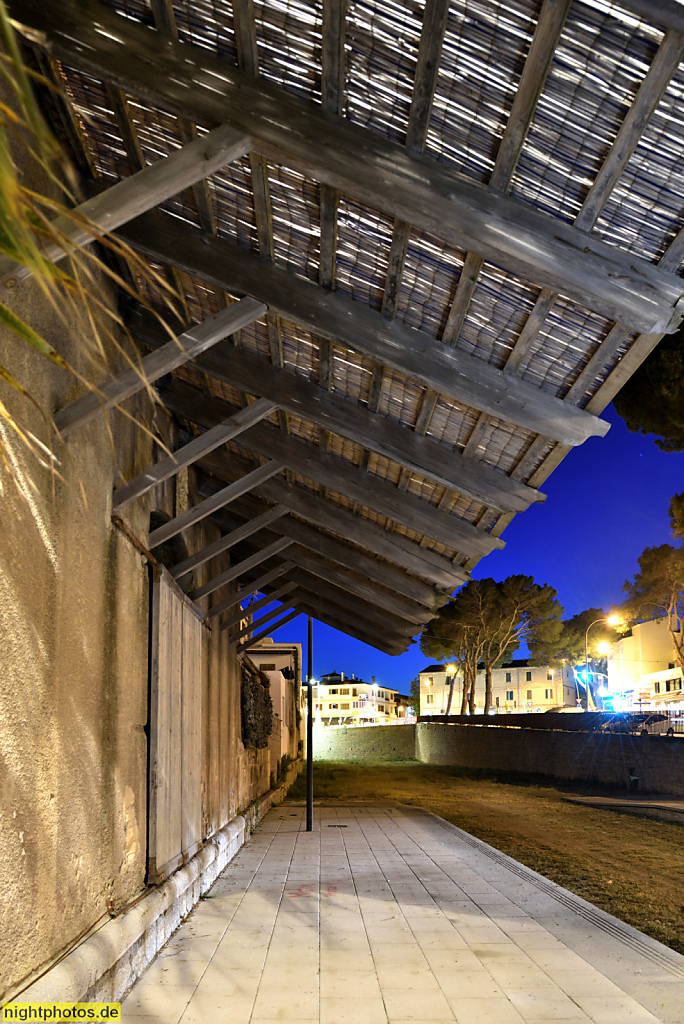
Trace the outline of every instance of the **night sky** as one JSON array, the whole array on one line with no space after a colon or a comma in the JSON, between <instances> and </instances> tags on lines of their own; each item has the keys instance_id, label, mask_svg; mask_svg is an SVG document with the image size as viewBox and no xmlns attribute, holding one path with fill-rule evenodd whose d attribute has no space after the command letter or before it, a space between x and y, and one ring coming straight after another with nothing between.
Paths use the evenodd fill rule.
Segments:
<instances>
[{"instance_id":1,"label":"night sky","mask_svg":"<svg viewBox=\"0 0 684 1024\"><path fill-rule=\"evenodd\" d=\"M668 454L657 448L652 437L630 433L610 405L601 416L612 424L605 438L593 438L573 450L541 488L548 499L517 516L502 535L507 547L482 559L473 572L473 578L492 577L499 580L516 573L532 575L537 583L548 583L555 587L568 618L588 607L600 607L607 611L622 599L622 583L637 570L637 558L645 546L671 542L666 511L672 494L684 490L684 454ZM356 675L368 681L375 675L379 683L408 694L410 680L428 663L414 643L401 657L390 657L315 620L313 669L315 676L334 670ZM273 634L276 639L302 642L306 670L306 618L301 615Z\"/></svg>"}]
</instances>

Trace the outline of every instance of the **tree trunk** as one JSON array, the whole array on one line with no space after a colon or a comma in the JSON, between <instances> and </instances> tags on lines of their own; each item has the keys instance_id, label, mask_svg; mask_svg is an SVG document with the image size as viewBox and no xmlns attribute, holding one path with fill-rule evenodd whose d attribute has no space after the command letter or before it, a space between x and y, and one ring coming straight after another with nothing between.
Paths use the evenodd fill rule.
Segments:
<instances>
[{"instance_id":1,"label":"tree trunk","mask_svg":"<svg viewBox=\"0 0 684 1024\"><path fill-rule=\"evenodd\" d=\"M463 688L461 706L461 715L465 716L467 712L469 692L469 674L465 669L464 671Z\"/></svg>"},{"instance_id":2,"label":"tree trunk","mask_svg":"<svg viewBox=\"0 0 684 1024\"><path fill-rule=\"evenodd\" d=\"M684 675L684 633L682 630L682 620L678 612L677 598L678 592L678 588L673 585L668 612L668 629L671 635L674 649L679 666Z\"/></svg>"},{"instance_id":3,"label":"tree trunk","mask_svg":"<svg viewBox=\"0 0 684 1024\"><path fill-rule=\"evenodd\" d=\"M485 663L485 695L484 714L488 716L492 703L492 667L490 662L488 659Z\"/></svg>"},{"instance_id":4,"label":"tree trunk","mask_svg":"<svg viewBox=\"0 0 684 1024\"><path fill-rule=\"evenodd\" d=\"M450 682L448 698L446 710L446 715L450 715L455 685L456 678L456 674L454 673L451 678L451 682Z\"/></svg>"},{"instance_id":5,"label":"tree trunk","mask_svg":"<svg viewBox=\"0 0 684 1024\"><path fill-rule=\"evenodd\" d=\"M469 714L474 715L476 711L476 701L475 703L476 689L477 663L473 668L471 665L471 683L469 697Z\"/></svg>"}]
</instances>

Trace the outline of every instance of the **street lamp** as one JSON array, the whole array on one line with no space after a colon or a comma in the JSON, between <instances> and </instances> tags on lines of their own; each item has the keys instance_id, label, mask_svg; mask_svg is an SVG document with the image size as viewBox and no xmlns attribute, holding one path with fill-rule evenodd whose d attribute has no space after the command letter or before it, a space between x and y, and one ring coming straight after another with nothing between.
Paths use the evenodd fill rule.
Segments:
<instances>
[{"instance_id":1,"label":"street lamp","mask_svg":"<svg viewBox=\"0 0 684 1024\"><path fill-rule=\"evenodd\" d=\"M585 710L589 712L590 708L589 663L588 650L588 636L591 628L599 622L603 622L612 627L620 626L621 620L619 616L613 613L607 616L603 616L591 622L587 628L585 635Z\"/></svg>"}]
</instances>

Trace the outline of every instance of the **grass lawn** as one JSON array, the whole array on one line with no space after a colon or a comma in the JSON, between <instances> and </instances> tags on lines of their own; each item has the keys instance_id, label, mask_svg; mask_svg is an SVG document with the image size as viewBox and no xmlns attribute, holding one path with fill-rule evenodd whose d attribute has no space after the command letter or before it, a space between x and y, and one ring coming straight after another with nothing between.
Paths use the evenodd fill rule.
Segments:
<instances>
[{"instance_id":1,"label":"grass lawn","mask_svg":"<svg viewBox=\"0 0 684 1024\"><path fill-rule=\"evenodd\" d=\"M474 835L615 916L684 954L684 826L564 802L562 797L571 787L558 788L548 780L530 781L530 777L457 768L430 766L415 762L350 763L318 762L314 767L315 800L338 802L387 800L423 807ZM301 800L306 796L306 779L303 771L289 792L288 799Z\"/></svg>"}]
</instances>

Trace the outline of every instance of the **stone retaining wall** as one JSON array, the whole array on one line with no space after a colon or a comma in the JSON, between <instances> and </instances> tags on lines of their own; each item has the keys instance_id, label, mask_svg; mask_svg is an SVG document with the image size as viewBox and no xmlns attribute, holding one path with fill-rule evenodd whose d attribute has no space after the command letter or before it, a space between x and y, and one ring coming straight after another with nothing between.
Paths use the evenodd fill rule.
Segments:
<instances>
[{"instance_id":1,"label":"stone retaining wall","mask_svg":"<svg viewBox=\"0 0 684 1024\"><path fill-rule=\"evenodd\" d=\"M378 761L414 760L416 756L415 751L415 726L402 724L358 727L334 727L318 728L314 730L314 760L355 761Z\"/></svg>"},{"instance_id":2,"label":"stone retaining wall","mask_svg":"<svg viewBox=\"0 0 684 1024\"><path fill-rule=\"evenodd\" d=\"M416 727L416 759L426 763L546 774L561 779L590 780L610 785L629 787L630 768L639 778L639 791L684 795L684 737L636 736L621 734L582 733L420 723Z\"/></svg>"},{"instance_id":3,"label":"stone retaining wall","mask_svg":"<svg viewBox=\"0 0 684 1024\"><path fill-rule=\"evenodd\" d=\"M420 723L412 725L325 728L316 730L314 742L315 760L358 761L418 760L423 763L544 774L560 779L587 780L629 788L630 771L639 776L639 791L684 795L684 737L643 736L455 725L439 723Z\"/></svg>"}]
</instances>

